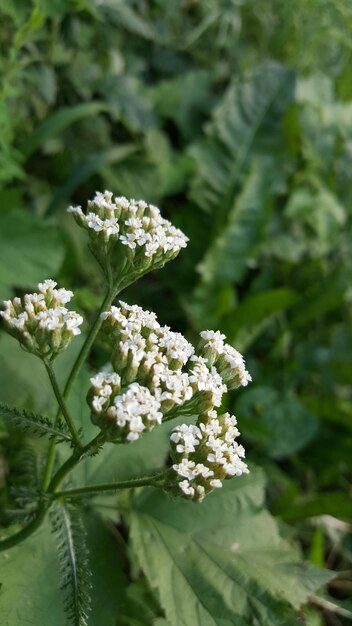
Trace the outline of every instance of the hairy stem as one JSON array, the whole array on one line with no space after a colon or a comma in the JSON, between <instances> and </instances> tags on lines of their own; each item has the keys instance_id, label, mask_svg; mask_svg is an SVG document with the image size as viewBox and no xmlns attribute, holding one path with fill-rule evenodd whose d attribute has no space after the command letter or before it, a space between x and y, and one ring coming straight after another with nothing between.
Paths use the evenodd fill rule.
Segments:
<instances>
[{"instance_id":1,"label":"hairy stem","mask_svg":"<svg viewBox=\"0 0 352 626\"><path fill-rule=\"evenodd\" d=\"M128 480L111 483L101 484L84 487L75 488L70 490L56 491L53 497L76 497L82 495L94 495L101 492L111 491L115 491L128 488L147 486L162 486L161 480L166 477L167 471L164 471L150 476Z\"/></svg>"},{"instance_id":2,"label":"hairy stem","mask_svg":"<svg viewBox=\"0 0 352 626\"><path fill-rule=\"evenodd\" d=\"M73 440L77 448L80 450L82 449L82 445L79 436L72 419L68 411L65 401L64 397L62 394L55 375L53 368L51 364L47 359L43 359L44 364L47 372L54 392L60 408L60 412L61 412L66 422L71 434Z\"/></svg>"}]
</instances>

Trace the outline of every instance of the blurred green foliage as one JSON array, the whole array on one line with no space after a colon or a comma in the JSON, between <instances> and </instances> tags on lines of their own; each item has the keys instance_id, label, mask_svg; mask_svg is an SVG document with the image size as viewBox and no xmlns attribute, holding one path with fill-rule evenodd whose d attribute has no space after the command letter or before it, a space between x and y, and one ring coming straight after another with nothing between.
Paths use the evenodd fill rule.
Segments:
<instances>
[{"instance_id":1,"label":"blurred green foliage","mask_svg":"<svg viewBox=\"0 0 352 626\"><path fill-rule=\"evenodd\" d=\"M34 286L39 279L53 276L76 291L78 305L86 316L93 314L100 299L102 279L86 249L84 239L64 212L67 204L83 204L96 190L111 189L115 194L141 198L154 203L191 238L188 249L175 262L129 289L125 298L154 309L162 321L192 338L204 327L220 329L238 349L245 352L254 384L230 400L229 410L236 412L249 459L265 468L268 500L287 537L293 538L313 563L342 571L352 570L352 554L348 523L352 516L351 481L352 435L351 221L352 111L352 6L350 0L257 0L130 0L0 0L0 276L1 298ZM0 336L1 400L49 409L53 400L45 395L38 368L5 337ZM134 567L121 624L165 624L162 611ZM160 601L168 619L172 601L158 578L148 546L140 545L141 514L149 516L153 506L148 500L137 505L133 524L136 552L152 586L159 584ZM8 500L8 487L19 478L23 438L2 433L3 501ZM348 585L340 586L336 580L330 586L329 606L324 614L327 624L344 624L348 618ZM270 613L243 612L241 624L292 624L270 603ZM323 617L314 610L299 617L308 626L321 626ZM91 367L104 362L104 348L98 344L92 355ZM137 445L135 460L155 453L148 440L145 447ZM178 614L175 623L196 624L194 616ZM234 623L224 609L221 624ZM202 617L201 626L221 622ZM82 411L84 388L75 404ZM247 592L255 593L257 582L251 581ZM148 517L155 542L155 520ZM248 506L240 515L251 516ZM110 610L120 610L118 600Z\"/></svg>"}]
</instances>

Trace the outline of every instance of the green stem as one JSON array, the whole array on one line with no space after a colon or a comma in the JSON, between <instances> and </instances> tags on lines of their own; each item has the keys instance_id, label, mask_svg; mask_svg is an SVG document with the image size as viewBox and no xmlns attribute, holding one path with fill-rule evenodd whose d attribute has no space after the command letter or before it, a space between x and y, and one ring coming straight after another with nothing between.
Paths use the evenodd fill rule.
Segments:
<instances>
[{"instance_id":1,"label":"green stem","mask_svg":"<svg viewBox=\"0 0 352 626\"><path fill-rule=\"evenodd\" d=\"M158 482L166 476L167 470L152 476L139 478L111 483L101 484L84 487L75 488L70 490L56 491L54 495L55 498L62 497L74 497L82 495L94 495L101 492L112 491L116 491L122 489L146 486L161 486Z\"/></svg>"},{"instance_id":2,"label":"green stem","mask_svg":"<svg viewBox=\"0 0 352 626\"><path fill-rule=\"evenodd\" d=\"M46 503L42 501L35 516L30 523L18 532L0 542L0 552L14 546L22 541L35 532L44 519L47 512L50 507L50 500ZM65 477L82 459L85 454L98 443L102 436L100 432L96 437L89 442L84 448L81 448L79 452L75 451L71 457L63 464L53 478L46 492L53 495L57 487Z\"/></svg>"},{"instance_id":3,"label":"green stem","mask_svg":"<svg viewBox=\"0 0 352 626\"><path fill-rule=\"evenodd\" d=\"M43 361L51 383L62 414L66 422L71 434L73 440L77 448L80 450L82 449L82 445L77 431L75 427L72 419L67 409L65 401L58 384L56 378L54 371L50 362L44 357Z\"/></svg>"},{"instance_id":4,"label":"green stem","mask_svg":"<svg viewBox=\"0 0 352 626\"><path fill-rule=\"evenodd\" d=\"M90 330L73 366L66 382L63 394L64 400L67 400L68 396L81 368L100 329L102 322L101 313L108 309L117 295L120 287L117 284L113 286L109 286L108 290ZM54 465L55 459L55 453L56 441L54 437L50 444L46 465L44 472L42 487L45 491L48 488ZM59 406L55 421L56 424L61 412L61 407Z\"/></svg>"},{"instance_id":5,"label":"green stem","mask_svg":"<svg viewBox=\"0 0 352 626\"><path fill-rule=\"evenodd\" d=\"M0 542L0 551L6 550L14 546L19 543L25 539L37 530L41 524L45 516L47 510L44 506L38 509L38 510L36 515L29 524L22 529L20 531L1 541Z\"/></svg>"},{"instance_id":6,"label":"green stem","mask_svg":"<svg viewBox=\"0 0 352 626\"><path fill-rule=\"evenodd\" d=\"M102 435L100 432L96 437L92 439L89 443L78 451L74 452L59 469L53 477L47 489L47 493L53 494L58 486L70 471L83 459L86 454L90 449L95 447L102 439Z\"/></svg>"},{"instance_id":7,"label":"green stem","mask_svg":"<svg viewBox=\"0 0 352 626\"><path fill-rule=\"evenodd\" d=\"M73 366L66 383L63 394L65 401L68 397L72 387L86 358L99 331L102 324L101 314L110 307L118 292L118 286L109 288L92 326L80 351Z\"/></svg>"}]
</instances>

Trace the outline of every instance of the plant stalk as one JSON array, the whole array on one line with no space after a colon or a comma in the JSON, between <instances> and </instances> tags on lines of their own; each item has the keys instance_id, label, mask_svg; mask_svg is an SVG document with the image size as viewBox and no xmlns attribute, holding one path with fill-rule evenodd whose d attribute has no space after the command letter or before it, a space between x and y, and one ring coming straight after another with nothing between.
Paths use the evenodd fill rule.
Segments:
<instances>
[{"instance_id":1,"label":"plant stalk","mask_svg":"<svg viewBox=\"0 0 352 626\"><path fill-rule=\"evenodd\" d=\"M65 400L62 394L55 375L53 368L51 364L47 359L43 359L44 364L47 372L54 392L60 408L60 412L61 412L66 422L71 434L73 440L77 448L80 450L82 449L82 445L79 436L72 419L69 413L66 405Z\"/></svg>"},{"instance_id":2,"label":"plant stalk","mask_svg":"<svg viewBox=\"0 0 352 626\"><path fill-rule=\"evenodd\" d=\"M75 488L70 490L56 491L54 495L55 498L62 497L74 497L82 495L95 495L98 493L109 491L115 491L128 488L132 488L146 486L161 486L160 481L166 476L167 470L155 475L112 483L101 484L84 487Z\"/></svg>"}]
</instances>

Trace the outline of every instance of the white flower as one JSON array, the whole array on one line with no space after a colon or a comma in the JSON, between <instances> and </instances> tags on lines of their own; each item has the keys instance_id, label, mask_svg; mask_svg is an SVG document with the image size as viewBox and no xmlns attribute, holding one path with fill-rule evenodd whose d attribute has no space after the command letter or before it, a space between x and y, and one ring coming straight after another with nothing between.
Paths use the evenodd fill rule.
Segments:
<instances>
[{"instance_id":1,"label":"white flower","mask_svg":"<svg viewBox=\"0 0 352 626\"><path fill-rule=\"evenodd\" d=\"M91 419L112 439L122 439L128 441L135 441L144 430L151 430L156 424L160 424L163 416L160 410L160 403L153 397L148 388L142 386L137 383L132 383L123 394L119 394L119 377L115 379L115 375L100 373L91 379L94 391L91 403L92 412L96 414ZM99 409L105 405L106 398L110 404L104 413ZM101 398L97 404L96 398Z\"/></svg>"},{"instance_id":2,"label":"white flower","mask_svg":"<svg viewBox=\"0 0 352 626\"><path fill-rule=\"evenodd\" d=\"M245 453L243 446L237 445L236 438L239 434L236 425L236 418L227 413L218 416L212 409L196 426L183 424L174 428L170 438L173 444L173 457L179 461L171 466L175 473L182 481L177 479L177 483L185 496L200 501L209 492L222 486L222 482L226 477L239 476L249 471L247 465L243 460Z\"/></svg>"},{"instance_id":3,"label":"white flower","mask_svg":"<svg viewBox=\"0 0 352 626\"><path fill-rule=\"evenodd\" d=\"M245 363L242 355L233 347L228 344L224 343L225 336L218 331L207 330L200 333L201 339L200 350L202 355L207 359L208 365L214 365L220 374L228 389L233 389L241 386L245 386L252 380L250 375L246 369Z\"/></svg>"},{"instance_id":4,"label":"white flower","mask_svg":"<svg viewBox=\"0 0 352 626\"><path fill-rule=\"evenodd\" d=\"M0 314L4 320L5 329L16 338L28 350L40 356L48 356L53 357L66 348L73 336L80 334L80 326L83 322L83 318L77 313L62 306L70 301L73 295L72 291L61 288L56 290L57 283L50 278L38 284L39 293L25 294L22 300L18 298L4 302L5 309Z\"/></svg>"},{"instance_id":5,"label":"white flower","mask_svg":"<svg viewBox=\"0 0 352 626\"><path fill-rule=\"evenodd\" d=\"M113 198L112 192L107 191L103 193L97 192L94 198L88 201L88 210L86 216L80 207L69 207L68 211L73 214L78 224L87 229L94 241L98 242L101 235L104 241L113 238L133 251L141 250L143 256L147 259L154 258L157 263L162 263L174 257L182 248L186 247L188 239L180 230L176 228L167 220L162 217L158 208L148 204L142 200L137 201L133 199L128 200L124 197ZM141 264L141 260L138 256L138 263ZM150 265L149 260L146 267Z\"/></svg>"}]
</instances>

